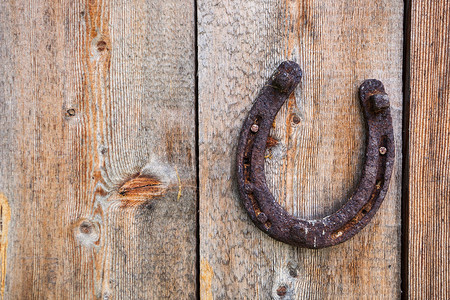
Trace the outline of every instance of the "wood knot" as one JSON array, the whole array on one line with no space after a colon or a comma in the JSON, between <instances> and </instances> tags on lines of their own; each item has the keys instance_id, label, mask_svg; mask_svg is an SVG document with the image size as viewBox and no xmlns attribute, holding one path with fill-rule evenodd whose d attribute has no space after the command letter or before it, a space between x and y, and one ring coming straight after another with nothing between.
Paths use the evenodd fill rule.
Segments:
<instances>
[{"instance_id":1,"label":"wood knot","mask_svg":"<svg viewBox=\"0 0 450 300\"><path fill-rule=\"evenodd\" d=\"M292 123L296 125L300 123L301 121L300 117L296 114L292 114L291 117Z\"/></svg>"},{"instance_id":2,"label":"wood knot","mask_svg":"<svg viewBox=\"0 0 450 300\"><path fill-rule=\"evenodd\" d=\"M80 232L84 234L91 234L93 230L93 227L91 223L87 221L85 221L81 223L79 229L80 227Z\"/></svg>"},{"instance_id":3,"label":"wood knot","mask_svg":"<svg viewBox=\"0 0 450 300\"><path fill-rule=\"evenodd\" d=\"M97 47L98 51L102 52L103 51L107 49L107 43L104 41L102 40L97 43Z\"/></svg>"},{"instance_id":4,"label":"wood knot","mask_svg":"<svg viewBox=\"0 0 450 300\"><path fill-rule=\"evenodd\" d=\"M87 219L80 219L75 225L73 229L76 240L82 245L88 247L94 247L99 245L100 233L100 227L98 223Z\"/></svg>"},{"instance_id":5,"label":"wood knot","mask_svg":"<svg viewBox=\"0 0 450 300\"><path fill-rule=\"evenodd\" d=\"M76 112L75 109L71 108L66 111L66 115L67 117L71 117L75 116Z\"/></svg>"},{"instance_id":6,"label":"wood knot","mask_svg":"<svg viewBox=\"0 0 450 300\"><path fill-rule=\"evenodd\" d=\"M287 291L287 287L283 285L281 286L279 286L277 290L277 292L276 290L278 296L283 297L286 295Z\"/></svg>"},{"instance_id":7,"label":"wood knot","mask_svg":"<svg viewBox=\"0 0 450 300\"><path fill-rule=\"evenodd\" d=\"M118 192L120 196L119 200L123 201L123 206L127 207L142 203L143 201L147 201L165 194L167 190L167 185L155 176L150 175L138 174L126 181L119 187Z\"/></svg>"}]
</instances>

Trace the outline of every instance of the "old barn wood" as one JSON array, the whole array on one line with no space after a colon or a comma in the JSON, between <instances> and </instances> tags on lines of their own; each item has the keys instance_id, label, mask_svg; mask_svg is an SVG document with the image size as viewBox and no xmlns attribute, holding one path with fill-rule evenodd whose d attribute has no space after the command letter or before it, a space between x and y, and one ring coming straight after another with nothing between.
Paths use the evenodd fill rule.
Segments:
<instances>
[{"instance_id":1,"label":"old barn wood","mask_svg":"<svg viewBox=\"0 0 450 300\"><path fill-rule=\"evenodd\" d=\"M394 164L395 150L392 123L389 106L389 101L382 83L375 79L365 80L359 88L360 103L363 108L367 130L365 161L357 187L346 203L337 211L320 219L303 219L292 216L274 199L267 186L264 170L265 160L265 154L268 148L275 146L273 141L278 141L269 135L277 113L301 81L302 72L298 64L292 61L286 61L281 63L265 84L255 101L242 127L237 150L237 180L241 199L248 214L256 226L276 240L295 246L313 249L318 249L337 245L350 239L369 223L379 208L387 192Z\"/></svg>"},{"instance_id":2,"label":"old barn wood","mask_svg":"<svg viewBox=\"0 0 450 300\"><path fill-rule=\"evenodd\" d=\"M0 295L5 299L450 299L449 143L450 139L450 1L386 0L250 0L170 0L132 1L69 0L3 0L0 4ZM303 71L303 80L283 105L269 129L270 136L264 156L264 173L268 188L279 205L295 218L317 220L340 209L356 189L363 169L367 130L358 97L358 88L366 79L381 80L389 97L395 152L392 176L383 204L368 225L347 242L323 249L304 249L277 241L258 229L247 214L239 196L236 169L236 153L241 128L259 92L278 65L285 60L295 61Z\"/></svg>"}]
</instances>

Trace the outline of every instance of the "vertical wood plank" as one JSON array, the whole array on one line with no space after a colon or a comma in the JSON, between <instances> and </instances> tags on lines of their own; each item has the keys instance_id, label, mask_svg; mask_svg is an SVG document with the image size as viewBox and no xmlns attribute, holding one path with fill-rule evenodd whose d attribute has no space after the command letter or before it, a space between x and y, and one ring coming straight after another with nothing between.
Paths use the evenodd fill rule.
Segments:
<instances>
[{"instance_id":1,"label":"vertical wood plank","mask_svg":"<svg viewBox=\"0 0 450 300\"><path fill-rule=\"evenodd\" d=\"M196 294L195 265L196 236L195 97L194 1L97 0L73 1L1 1L0 85L0 146L1 266L2 292L6 299L144 299L158 298L194 299Z\"/></svg>"},{"instance_id":2,"label":"vertical wood plank","mask_svg":"<svg viewBox=\"0 0 450 300\"><path fill-rule=\"evenodd\" d=\"M400 218L402 75L403 1L318 1L314 0L272 1L209 1L199 0L198 4L199 32L199 131L201 296L205 299L350 299L376 298L393 299L400 297ZM281 61L288 59L298 61L304 72L303 83L279 113L272 134L280 143L266 154L266 176L274 197L291 213L302 218L316 218L331 213L342 205L355 187L360 174L365 144L365 129L356 93L359 85L364 79L375 78L382 80L390 96L397 150L396 165L388 194L378 214L364 230L351 240L339 246L320 250L300 249L282 244L261 233L250 221L240 204L235 181L235 151L240 128L253 100L267 78Z\"/></svg>"},{"instance_id":3,"label":"vertical wood plank","mask_svg":"<svg viewBox=\"0 0 450 300\"><path fill-rule=\"evenodd\" d=\"M411 14L410 57L409 67L410 75L409 83L410 95L409 158L409 179L408 258L408 299L450 299L450 286L449 282L450 272L450 190L448 189L450 174L449 168L450 162L449 150L450 146L450 42L450 0L441 1L411 1Z\"/></svg>"}]
</instances>

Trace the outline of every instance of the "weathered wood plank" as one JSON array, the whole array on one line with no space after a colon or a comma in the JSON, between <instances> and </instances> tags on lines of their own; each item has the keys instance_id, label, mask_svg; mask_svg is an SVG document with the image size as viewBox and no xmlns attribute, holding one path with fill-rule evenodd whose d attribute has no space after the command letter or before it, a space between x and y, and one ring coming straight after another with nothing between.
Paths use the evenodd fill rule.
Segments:
<instances>
[{"instance_id":1,"label":"weathered wood plank","mask_svg":"<svg viewBox=\"0 0 450 300\"><path fill-rule=\"evenodd\" d=\"M450 140L450 34L450 0L441 1L411 1L410 67L410 77L409 83L410 89L409 160L409 179L408 257L408 298L413 299L450 299L450 219L450 192L448 188L450 175Z\"/></svg>"},{"instance_id":2,"label":"weathered wood plank","mask_svg":"<svg viewBox=\"0 0 450 300\"><path fill-rule=\"evenodd\" d=\"M106 299L195 298L196 289L195 250L196 245L195 96L194 1L167 0L163 1L54 1L39 0L35 1L1 1L0 87L0 157L1 253L2 291L6 299ZM11 211L11 218L8 224L8 207Z\"/></svg>"},{"instance_id":3,"label":"weathered wood plank","mask_svg":"<svg viewBox=\"0 0 450 300\"><path fill-rule=\"evenodd\" d=\"M205 299L327 299L398 298L400 294L400 207L401 149L403 1L299 1L206 1L200 0L198 4L199 32L199 131L201 296ZM301 217L314 218L328 214L342 205L357 183L363 159L365 129L356 95L358 86L364 79L375 78L383 81L390 96L395 130L397 153L396 164L388 195L373 222L353 239L342 245L322 250L299 249L279 243L263 234L252 225L240 204L235 183L235 151L240 128L253 100L266 79L280 62L287 59L297 60L304 72L303 84L278 115L273 135L280 143L267 154L266 171L267 179L276 198L289 212Z\"/></svg>"}]
</instances>

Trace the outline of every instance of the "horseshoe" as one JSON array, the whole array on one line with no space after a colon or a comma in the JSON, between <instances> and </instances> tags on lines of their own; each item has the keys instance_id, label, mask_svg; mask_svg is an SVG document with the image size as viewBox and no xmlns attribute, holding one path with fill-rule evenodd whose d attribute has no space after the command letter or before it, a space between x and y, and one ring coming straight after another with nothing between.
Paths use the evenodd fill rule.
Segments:
<instances>
[{"instance_id":1,"label":"horseshoe","mask_svg":"<svg viewBox=\"0 0 450 300\"><path fill-rule=\"evenodd\" d=\"M294 90L301 80L302 72L297 63L290 61L284 61L277 69L269 79L257 97L243 125L241 132L237 150L237 174L240 197L244 207L251 219L258 228L276 240L295 246L318 249L336 245L350 239L369 223L379 208L387 192L393 168L395 154L393 130L388 98L381 82L374 79L364 81L359 88L359 96L367 128L367 143L364 164L361 177L357 188L347 202L337 211L321 219L309 220L297 218L289 214L274 198L267 186L264 170L264 157L270 130L277 113L285 101Z\"/></svg>"}]
</instances>

